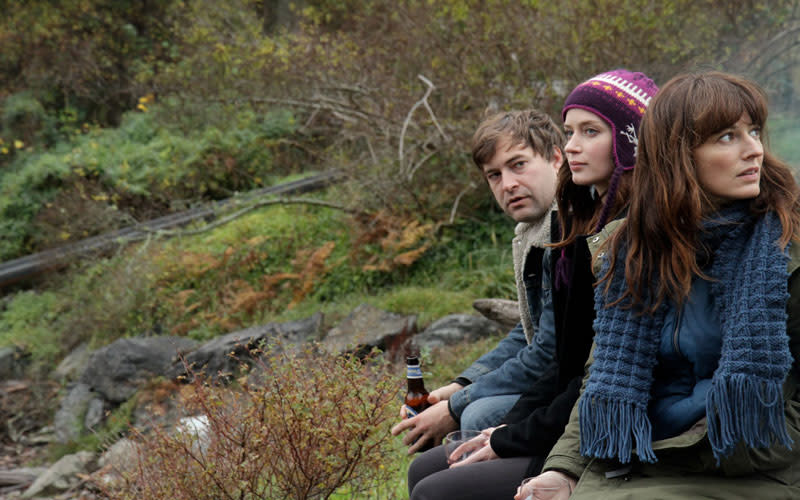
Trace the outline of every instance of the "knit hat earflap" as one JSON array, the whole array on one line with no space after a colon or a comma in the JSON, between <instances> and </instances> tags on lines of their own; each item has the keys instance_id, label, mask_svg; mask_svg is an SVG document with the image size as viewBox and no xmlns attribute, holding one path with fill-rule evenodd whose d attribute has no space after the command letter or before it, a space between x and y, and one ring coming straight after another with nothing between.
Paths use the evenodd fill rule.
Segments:
<instances>
[{"instance_id":1,"label":"knit hat earflap","mask_svg":"<svg viewBox=\"0 0 800 500\"><path fill-rule=\"evenodd\" d=\"M565 119L568 109L581 108L597 115L610 125L613 135L612 152L615 168L609 183L609 187L596 231L600 231L605 224L610 210L613 205L620 177L624 171L633 170L638 142L638 128L645 110L651 99L659 89L652 80L641 72L632 72L622 68L597 75L578 85L568 96L562 110L562 120Z\"/></svg>"}]
</instances>

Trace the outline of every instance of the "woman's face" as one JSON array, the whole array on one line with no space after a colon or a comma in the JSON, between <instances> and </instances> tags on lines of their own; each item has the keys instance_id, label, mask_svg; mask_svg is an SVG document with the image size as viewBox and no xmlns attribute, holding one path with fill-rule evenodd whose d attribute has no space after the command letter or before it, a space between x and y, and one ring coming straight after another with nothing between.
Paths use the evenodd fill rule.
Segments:
<instances>
[{"instance_id":1,"label":"woman's face","mask_svg":"<svg viewBox=\"0 0 800 500\"><path fill-rule=\"evenodd\" d=\"M567 111L564 123L565 133L568 140L564 149L572 175L573 182L578 185L589 186L593 185L601 195L606 192L614 167L612 156L612 149L613 139L611 127L599 116L589 111L578 108L572 108Z\"/></svg>"},{"instance_id":2,"label":"woman's face","mask_svg":"<svg viewBox=\"0 0 800 500\"><path fill-rule=\"evenodd\" d=\"M699 184L709 198L718 205L737 200L755 198L760 192L759 184L764 153L761 141L761 127L753 124L751 118L744 113L735 124L711 136L701 145L694 150L693 156Z\"/></svg>"}]
</instances>

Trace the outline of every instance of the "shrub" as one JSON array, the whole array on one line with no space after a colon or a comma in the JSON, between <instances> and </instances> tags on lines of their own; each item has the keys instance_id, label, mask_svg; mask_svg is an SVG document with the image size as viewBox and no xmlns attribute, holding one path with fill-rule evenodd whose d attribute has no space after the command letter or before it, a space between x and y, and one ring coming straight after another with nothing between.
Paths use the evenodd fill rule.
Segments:
<instances>
[{"instance_id":1,"label":"shrub","mask_svg":"<svg viewBox=\"0 0 800 500\"><path fill-rule=\"evenodd\" d=\"M223 198L268 184L281 174L273 168L274 151L283 146L283 140L296 130L294 116L285 110L276 110L259 115L240 110L227 116L228 122L223 126L198 126L188 133L162 126L151 113L133 112L127 113L118 129L92 129L47 151L24 151L15 155L5 171L0 171L0 228L4 237L0 243L0 260L6 260L34 251L130 225L136 220L146 220L203 200Z\"/></svg>"},{"instance_id":2,"label":"shrub","mask_svg":"<svg viewBox=\"0 0 800 500\"><path fill-rule=\"evenodd\" d=\"M342 357L316 352L312 346L292 355L276 346L268 348L252 375L241 377L239 389L226 389L209 384L204 377L194 374L190 390L182 391L181 402L191 414L201 415L193 420L197 425L179 426L176 432L157 429L148 435L136 433L138 462L122 475L122 480L106 489L110 499L151 498L194 499L294 499L327 498L344 485L352 492L367 491L395 476L389 427L397 409L399 382L377 357L369 357L363 361L351 356Z\"/></svg>"}]
</instances>

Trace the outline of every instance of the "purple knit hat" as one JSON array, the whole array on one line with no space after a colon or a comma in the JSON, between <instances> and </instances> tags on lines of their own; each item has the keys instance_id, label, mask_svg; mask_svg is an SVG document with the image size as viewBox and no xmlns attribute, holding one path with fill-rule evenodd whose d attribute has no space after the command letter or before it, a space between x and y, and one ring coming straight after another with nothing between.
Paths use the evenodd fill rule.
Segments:
<instances>
[{"instance_id":1,"label":"purple knit hat","mask_svg":"<svg viewBox=\"0 0 800 500\"><path fill-rule=\"evenodd\" d=\"M641 119L648 104L659 89L654 82L643 73L619 69L597 75L580 84L569 94L562 110L562 121L568 110L574 108L581 108L597 115L610 125L613 136L613 157L615 168L609 183L609 187L596 231L600 231L604 226L616 194L620 177L624 171L634 169L638 139L638 130Z\"/></svg>"}]
</instances>

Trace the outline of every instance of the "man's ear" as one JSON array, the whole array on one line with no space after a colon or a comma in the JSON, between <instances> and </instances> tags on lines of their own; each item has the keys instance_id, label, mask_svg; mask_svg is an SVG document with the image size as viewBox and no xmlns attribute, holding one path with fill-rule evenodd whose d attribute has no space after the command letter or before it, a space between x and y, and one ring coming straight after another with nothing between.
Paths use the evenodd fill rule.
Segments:
<instances>
[{"instance_id":1,"label":"man's ear","mask_svg":"<svg viewBox=\"0 0 800 500\"><path fill-rule=\"evenodd\" d=\"M551 166L553 167L556 172L558 172L564 160L564 156L562 151L559 147L555 146L553 148L553 153Z\"/></svg>"}]
</instances>

